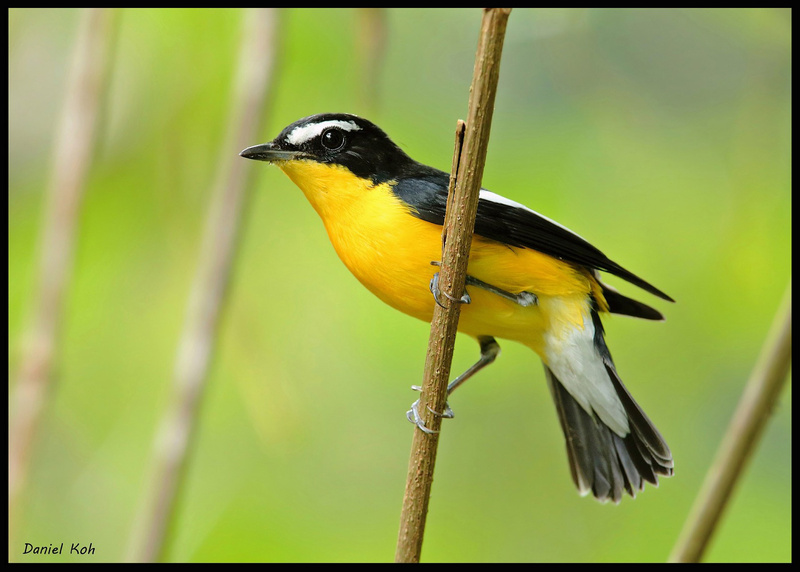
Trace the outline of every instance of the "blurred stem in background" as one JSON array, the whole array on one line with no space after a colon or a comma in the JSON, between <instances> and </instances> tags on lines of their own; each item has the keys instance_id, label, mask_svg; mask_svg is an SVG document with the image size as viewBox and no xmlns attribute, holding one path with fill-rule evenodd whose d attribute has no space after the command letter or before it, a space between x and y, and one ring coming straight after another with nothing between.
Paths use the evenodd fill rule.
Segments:
<instances>
[{"instance_id":1,"label":"blurred stem in background","mask_svg":"<svg viewBox=\"0 0 800 572\"><path fill-rule=\"evenodd\" d=\"M791 310L791 281L788 286L755 366L725 435L685 524L679 539L669 560L673 562L699 562L705 551L749 459L777 402L788 375L791 362Z\"/></svg>"},{"instance_id":2,"label":"blurred stem in background","mask_svg":"<svg viewBox=\"0 0 800 572\"><path fill-rule=\"evenodd\" d=\"M359 59L358 69L360 74L359 78L361 105L363 110L362 115L368 117L377 114L380 98L381 72L385 59L387 31L387 14L385 8L358 8L358 23L357 46L355 54Z\"/></svg>"},{"instance_id":3,"label":"blurred stem in background","mask_svg":"<svg viewBox=\"0 0 800 572\"><path fill-rule=\"evenodd\" d=\"M81 14L56 139L41 228L38 279L38 289L33 302L32 316L25 332L20 364L10 408L9 445L9 547L13 546L12 538L22 517L23 498L36 437L42 421L42 415L53 392L54 364L59 351L59 332L72 271L78 222L84 189L96 146L99 119L104 105L113 50L117 33L117 9L84 9Z\"/></svg>"},{"instance_id":4,"label":"blurred stem in background","mask_svg":"<svg viewBox=\"0 0 800 572\"><path fill-rule=\"evenodd\" d=\"M170 526L175 513L177 497L182 483L215 344L241 228L242 213L248 201L252 167L238 156L238 152L256 141L269 105L278 34L277 13L276 9L250 9L243 12L243 30L237 72L228 123L230 127L221 146L218 168L198 262L176 360L172 395L160 423L153 447L150 481L130 541L127 560L154 561L163 558Z\"/></svg>"}]
</instances>

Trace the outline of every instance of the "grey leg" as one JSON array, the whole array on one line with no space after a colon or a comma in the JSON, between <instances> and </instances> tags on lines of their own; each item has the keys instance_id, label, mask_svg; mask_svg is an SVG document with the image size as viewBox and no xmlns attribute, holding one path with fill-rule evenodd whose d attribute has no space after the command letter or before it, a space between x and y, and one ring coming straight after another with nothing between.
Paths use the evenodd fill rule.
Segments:
<instances>
[{"instance_id":1,"label":"grey leg","mask_svg":"<svg viewBox=\"0 0 800 572\"><path fill-rule=\"evenodd\" d=\"M480 346L480 357L478 361L457 377L448 385L447 393L448 397L453 391L476 373L494 361L499 354L501 350L499 345L493 337L489 336L480 336L478 339ZM411 408L407 413L407 418L424 432L429 433L434 433L426 427L422 418L418 411L419 399L412 404ZM430 411L436 415L439 415L445 418L451 418L455 416L448 403L446 406L446 410L442 413ZM421 391L421 386L412 386L413 390Z\"/></svg>"},{"instance_id":2,"label":"grey leg","mask_svg":"<svg viewBox=\"0 0 800 572\"><path fill-rule=\"evenodd\" d=\"M538 304L538 297L533 293L525 291L518 294L512 293L494 286L474 277L466 275L466 286L475 286L483 289L516 303L524 307L528 307ZM471 298L467 292L460 298L456 298L439 289L439 274L437 271L431 280L429 287L437 304L443 307L445 307L441 300L442 294L451 301L468 304L471 303ZM435 261L430 263L435 266L440 266L440 263Z\"/></svg>"}]
</instances>

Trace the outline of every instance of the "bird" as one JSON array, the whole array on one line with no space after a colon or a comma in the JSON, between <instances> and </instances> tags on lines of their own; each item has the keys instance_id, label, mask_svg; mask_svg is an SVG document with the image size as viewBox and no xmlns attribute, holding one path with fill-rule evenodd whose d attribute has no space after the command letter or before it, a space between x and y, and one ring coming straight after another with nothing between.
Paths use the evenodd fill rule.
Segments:
<instances>
[{"instance_id":1,"label":"bird","mask_svg":"<svg viewBox=\"0 0 800 572\"><path fill-rule=\"evenodd\" d=\"M674 461L667 443L622 382L605 341L601 315L609 313L660 321L665 318L658 310L626 296L601 281L600 271L616 276L664 300L674 302L673 298L613 261L573 231L519 203L481 188L467 271L466 292L459 298L445 295L463 302L458 330L478 340L481 358L448 385L448 395L501 353L497 338L520 342L535 352L541 359L563 433L572 480L583 497L591 493L598 501L619 503L625 493L634 498L648 482L658 487L658 477L673 475ZM244 158L269 162L280 168L300 189L321 218L336 253L353 275L385 304L430 323L435 304L443 301L438 285L437 261L441 256L443 227L450 174L412 159L380 127L359 116L346 113L323 113L303 117L284 128L274 140L246 148L239 154ZM423 430L427 430L414 406L407 416ZM449 404L443 415L453 416Z\"/></svg>"}]
</instances>

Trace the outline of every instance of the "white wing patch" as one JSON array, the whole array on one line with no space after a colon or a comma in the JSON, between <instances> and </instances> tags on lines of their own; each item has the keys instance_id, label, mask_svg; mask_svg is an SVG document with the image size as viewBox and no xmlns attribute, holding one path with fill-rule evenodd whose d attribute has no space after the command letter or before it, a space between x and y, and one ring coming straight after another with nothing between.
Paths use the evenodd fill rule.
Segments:
<instances>
[{"instance_id":1,"label":"white wing patch","mask_svg":"<svg viewBox=\"0 0 800 572\"><path fill-rule=\"evenodd\" d=\"M354 121L332 120L331 120L299 126L294 129L287 135L286 139L288 143L299 146L320 135L326 129L330 127L337 127L346 131L356 131L362 129Z\"/></svg>"},{"instance_id":2,"label":"white wing patch","mask_svg":"<svg viewBox=\"0 0 800 572\"><path fill-rule=\"evenodd\" d=\"M547 365L570 394L588 413L597 415L603 423L621 437L625 437L630 431L626 412L618 396L601 357L594 346L595 327L588 312L583 317L583 328L576 328L572 323L556 321L545 337Z\"/></svg>"},{"instance_id":3,"label":"white wing patch","mask_svg":"<svg viewBox=\"0 0 800 572\"><path fill-rule=\"evenodd\" d=\"M481 189L479 195L479 199L489 201L527 211L569 232L584 241L585 239L573 231L567 228L555 221L529 208L524 205L492 192L485 189Z\"/></svg>"}]
</instances>

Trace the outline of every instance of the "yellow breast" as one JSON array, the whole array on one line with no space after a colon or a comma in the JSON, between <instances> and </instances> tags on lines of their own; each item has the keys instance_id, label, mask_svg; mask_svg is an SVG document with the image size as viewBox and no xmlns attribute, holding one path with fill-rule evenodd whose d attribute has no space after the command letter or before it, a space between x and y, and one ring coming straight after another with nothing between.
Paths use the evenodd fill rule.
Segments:
<instances>
[{"instance_id":1,"label":"yellow breast","mask_svg":"<svg viewBox=\"0 0 800 572\"><path fill-rule=\"evenodd\" d=\"M322 219L337 254L357 279L382 300L398 310L426 321L430 321L435 303L429 289L430 280L438 268L430 264L441 259L441 226L424 221L412 215L409 207L391 191L391 183L375 184L358 177L344 167L307 161L277 163L303 192ZM587 294L595 284L588 272L531 249L514 248L476 235L472 244L468 274L497 287L515 293L525 291L536 293L540 302L537 306L525 307L476 287L468 288L472 303L463 307L458 329L473 336L488 335L521 341L542 355L542 334L553 321L582 327L587 301Z\"/></svg>"}]
</instances>

